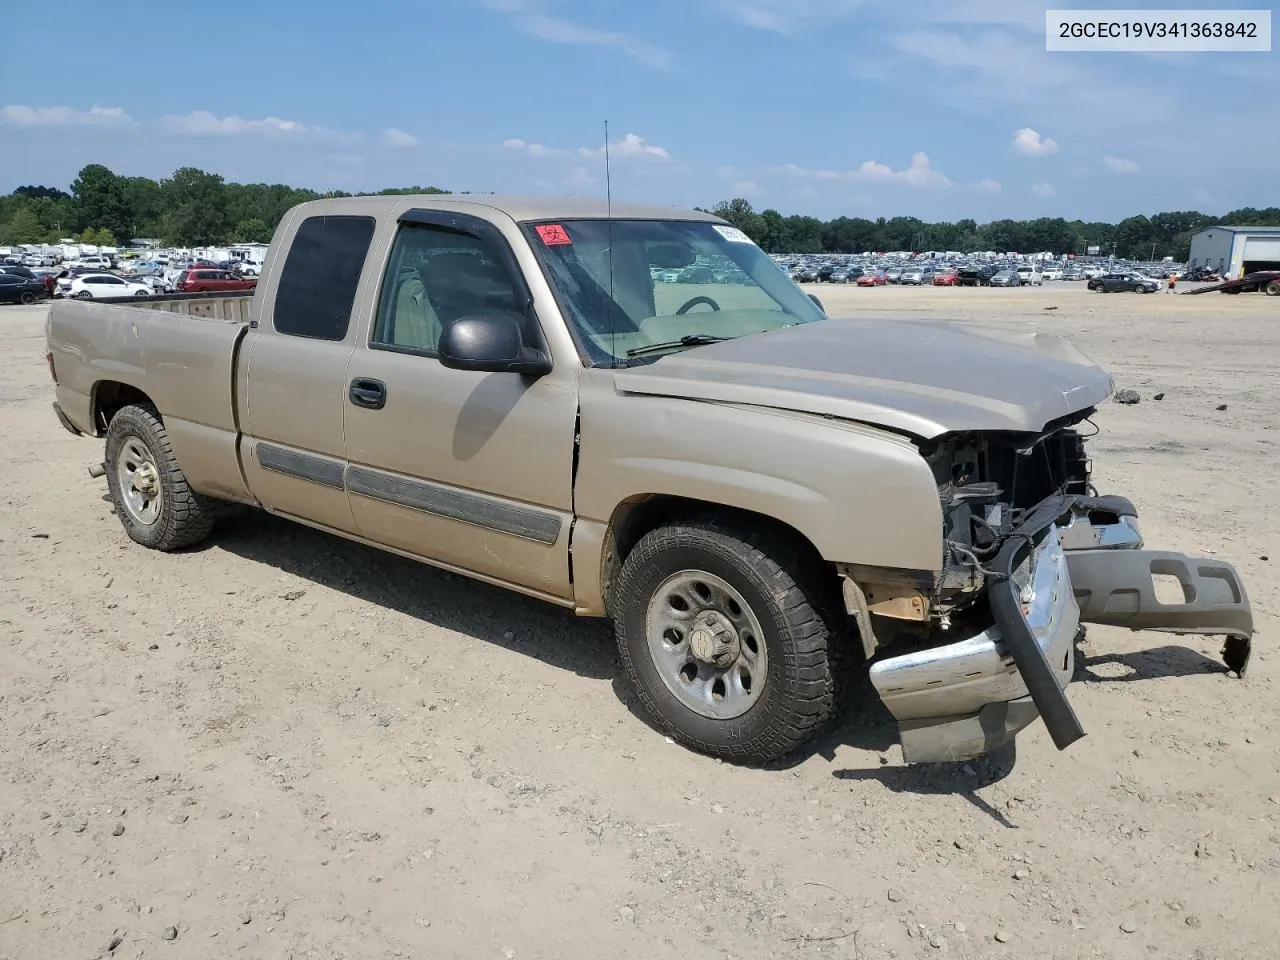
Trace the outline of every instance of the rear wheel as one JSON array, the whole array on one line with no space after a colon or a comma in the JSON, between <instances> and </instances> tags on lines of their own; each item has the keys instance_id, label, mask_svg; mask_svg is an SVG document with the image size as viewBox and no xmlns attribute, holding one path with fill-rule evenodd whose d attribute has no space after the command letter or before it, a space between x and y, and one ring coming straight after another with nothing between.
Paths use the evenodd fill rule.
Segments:
<instances>
[{"instance_id":1,"label":"rear wheel","mask_svg":"<svg viewBox=\"0 0 1280 960\"><path fill-rule=\"evenodd\" d=\"M660 527L643 537L626 559L610 599L618 647L624 671L651 717L670 737L695 750L733 762L760 764L787 755L812 737L832 715L836 700L837 661L842 639L832 580L798 543L780 534L747 533L710 519Z\"/></svg>"},{"instance_id":2,"label":"rear wheel","mask_svg":"<svg viewBox=\"0 0 1280 960\"><path fill-rule=\"evenodd\" d=\"M151 404L124 406L111 420L106 437L106 461L109 490L118 517L130 539L153 549L168 551L196 544L208 536L213 524L215 502L192 491L173 454L163 422Z\"/></svg>"},{"instance_id":3,"label":"rear wheel","mask_svg":"<svg viewBox=\"0 0 1280 960\"><path fill-rule=\"evenodd\" d=\"M36 303L37 299L37 295L31 291L24 291L20 297L20 302L25 305L32 305Z\"/></svg>"},{"instance_id":4,"label":"rear wheel","mask_svg":"<svg viewBox=\"0 0 1280 960\"><path fill-rule=\"evenodd\" d=\"M1265 290L1265 294L1269 296L1280 296L1280 280L1273 280L1266 285Z\"/></svg>"}]
</instances>

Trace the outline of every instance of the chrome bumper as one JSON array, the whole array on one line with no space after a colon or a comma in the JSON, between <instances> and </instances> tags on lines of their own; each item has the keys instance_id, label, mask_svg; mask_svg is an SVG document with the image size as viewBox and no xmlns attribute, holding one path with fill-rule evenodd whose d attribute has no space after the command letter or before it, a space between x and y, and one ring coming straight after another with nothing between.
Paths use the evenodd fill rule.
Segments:
<instances>
[{"instance_id":1,"label":"chrome bumper","mask_svg":"<svg viewBox=\"0 0 1280 960\"><path fill-rule=\"evenodd\" d=\"M992 566L999 572L1002 562L1012 576L993 580L988 589L994 625L962 640L881 660L870 667L871 682L899 723L904 761L929 762L969 759L1000 747L1041 715L1060 750L1085 734L1063 692L1073 676L1075 643L1082 621L1172 632L1226 635L1223 655L1228 667L1243 676L1251 654L1252 615L1242 582L1230 564L1145 549L1133 506L1121 498L1100 497L1051 500L1036 508L1022 533L1039 540L1031 551L1012 536ZM1156 600L1152 575L1175 575L1183 586L1184 604L1161 604Z\"/></svg>"},{"instance_id":2,"label":"chrome bumper","mask_svg":"<svg viewBox=\"0 0 1280 960\"><path fill-rule=\"evenodd\" d=\"M1007 647L1001 626L994 625L959 642L917 651L875 663L870 670L872 684L899 722L904 759L908 762L968 759L999 747L1039 716L1025 681ZM1026 566L1019 599L1025 621L1061 689L1069 683L1074 670L1074 642L1079 626L1079 610L1072 589L1064 551L1056 528L1051 527Z\"/></svg>"}]
</instances>

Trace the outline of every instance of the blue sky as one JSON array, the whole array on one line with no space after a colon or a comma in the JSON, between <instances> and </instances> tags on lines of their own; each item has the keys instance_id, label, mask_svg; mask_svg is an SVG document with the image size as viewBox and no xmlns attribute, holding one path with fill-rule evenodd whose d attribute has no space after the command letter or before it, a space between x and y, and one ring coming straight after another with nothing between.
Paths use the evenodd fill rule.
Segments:
<instances>
[{"instance_id":1,"label":"blue sky","mask_svg":"<svg viewBox=\"0 0 1280 960\"><path fill-rule=\"evenodd\" d=\"M0 62L0 192L28 182L66 187L84 163L103 162L119 173L160 177L188 164L237 180L352 190L418 183L461 190L602 196L602 121L609 120L614 198L689 207L743 194L757 207L824 217L910 215L933 219L1057 216L1112 220L1138 212L1195 208L1211 213L1276 203L1275 159L1280 153L1280 127L1256 113L1280 91L1280 53L1046 53L1043 5L1015 0L654 0L639 4L602 0L325 0L237 5L211 17L185 13L182 5L136 0L115 12L73 0L51 21L38 3L5 10L5 53Z\"/></svg>"}]
</instances>

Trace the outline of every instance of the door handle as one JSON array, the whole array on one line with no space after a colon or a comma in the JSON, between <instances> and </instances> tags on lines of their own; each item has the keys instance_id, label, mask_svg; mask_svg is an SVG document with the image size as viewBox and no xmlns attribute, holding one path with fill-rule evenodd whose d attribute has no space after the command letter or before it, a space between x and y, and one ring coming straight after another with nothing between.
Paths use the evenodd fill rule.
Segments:
<instances>
[{"instance_id":1,"label":"door handle","mask_svg":"<svg viewBox=\"0 0 1280 960\"><path fill-rule=\"evenodd\" d=\"M349 386L349 400L354 405L370 409L381 409L385 406L387 393L385 383L379 380L364 378L357 378L352 380Z\"/></svg>"}]
</instances>

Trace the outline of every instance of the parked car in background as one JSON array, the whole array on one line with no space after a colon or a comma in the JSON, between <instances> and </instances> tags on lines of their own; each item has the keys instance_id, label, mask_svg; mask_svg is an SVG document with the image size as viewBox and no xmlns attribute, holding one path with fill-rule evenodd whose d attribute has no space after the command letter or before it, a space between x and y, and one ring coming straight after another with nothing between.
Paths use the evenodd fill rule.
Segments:
<instances>
[{"instance_id":1,"label":"parked car in background","mask_svg":"<svg viewBox=\"0 0 1280 960\"><path fill-rule=\"evenodd\" d=\"M1080 281L1085 279L1084 274L1080 269L1073 267L1069 267L1063 271L1062 280L1067 281Z\"/></svg>"},{"instance_id":2,"label":"parked car in background","mask_svg":"<svg viewBox=\"0 0 1280 960\"><path fill-rule=\"evenodd\" d=\"M256 285L257 279L239 277L226 270L214 269L197 269L186 271L179 275L175 288L177 292L184 293L235 291L252 290Z\"/></svg>"},{"instance_id":3,"label":"parked car in background","mask_svg":"<svg viewBox=\"0 0 1280 960\"><path fill-rule=\"evenodd\" d=\"M923 271L918 268L908 268L901 271L898 283L905 285L919 285L922 283Z\"/></svg>"},{"instance_id":4,"label":"parked car in background","mask_svg":"<svg viewBox=\"0 0 1280 960\"><path fill-rule=\"evenodd\" d=\"M938 286L954 286L958 284L959 280L958 271L953 268L948 268L936 273L933 278L933 285Z\"/></svg>"},{"instance_id":5,"label":"parked car in background","mask_svg":"<svg viewBox=\"0 0 1280 960\"><path fill-rule=\"evenodd\" d=\"M990 284L991 275L987 270L979 268L963 268L956 271L955 286L985 286Z\"/></svg>"},{"instance_id":6,"label":"parked car in background","mask_svg":"<svg viewBox=\"0 0 1280 960\"><path fill-rule=\"evenodd\" d=\"M1043 267L1041 271L1043 280L1062 280L1064 271L1062 267L1056 264L1051 264Z\"/></svg>"},{"instance_id":7,"label":"parked car in background","mask_svg":"<svg viewBox=\"0 0 1280 960\"><path fill-rule=\"evenodd\" d=\"M33 304L49 296L47 288L42 280L32 279L13 273L5 272L0 274L0 303L12 303Z\"/></svg>"},{"instance_id":8,"label":"parked car in background","mask_svg":"<svg viewBox=\"0 0 1280 960\"><path fill-rule=\"evenodd\" d=\"M871 270L862 273L856 280L856 285L860 287L871 287L885 285L887 284L887 280L884 274L880 272Z\"/></svg>"},{"instance_id":9,"label":"parked car in background","mask_svg":"<svg viewBox=\"0 0 1280 960\"><path fill-rule=\"evenodd\" d=\"M98 273L87 273L71 278L63 295L76 299L95 299L153 295L154 291L149 284L125 279L112 274Z\"/></svg>"},{"instance_id":10,"label":"parked car in background","mask_svg":"<svg viewBox=\"0 0 1280 960\"><path fill-rule=\"evenodd\" d=\"M1109 273L1092 279L1088 283L1088 290L1105 293L1122 292L1155 293L1160 287L1160 282L1136 273Z\"/></svg>"},{"instance_id":11,"label":"parked car in background","mask_svg":"<svg viewBox=\"0 0 1280 960\"><path fill-rule=\"evenodd\" d=\"M37 273L27 266L15 265L2 265L0 269L0 273L6 273L19 276L29 280L38 281L43 284L47 296L52 297L56 289L56 283L53 272L47 271Z\"/></svg>"},{"instance_id":12,"label":"parked car in background","mask_svg":"<svg viewBox=\"0 0 1280 960\"><path fill-rule=\"evenodd\" d=\"M995 287L1014 287L1023 285L1023 280L1020 274L1014 269L1002 269L990 278L989 285Z\"/></svg>"},{"instance_id":13,"label":"parked car in background","mask_svg":"<svg viewBox=\"0 0 1280 960\"><path fill-rule=\"evenodd\" d=\"M902 269L898 267L891 267L885 271L885 275L887 283L896 284L901 280Z\"/></svg>"},{"instance_id":14,"label":"parked car in background","mask_svg":"<svg viewBox=\"0 0 1280 960\"><path fill-rule=\"evenodd\" d=\"M1017 266L1016 270L1023 284L1032 285L1042 285L1043 281L1043 274L1036 265L1024 265Z\"/></svg>"}]
</instances>

